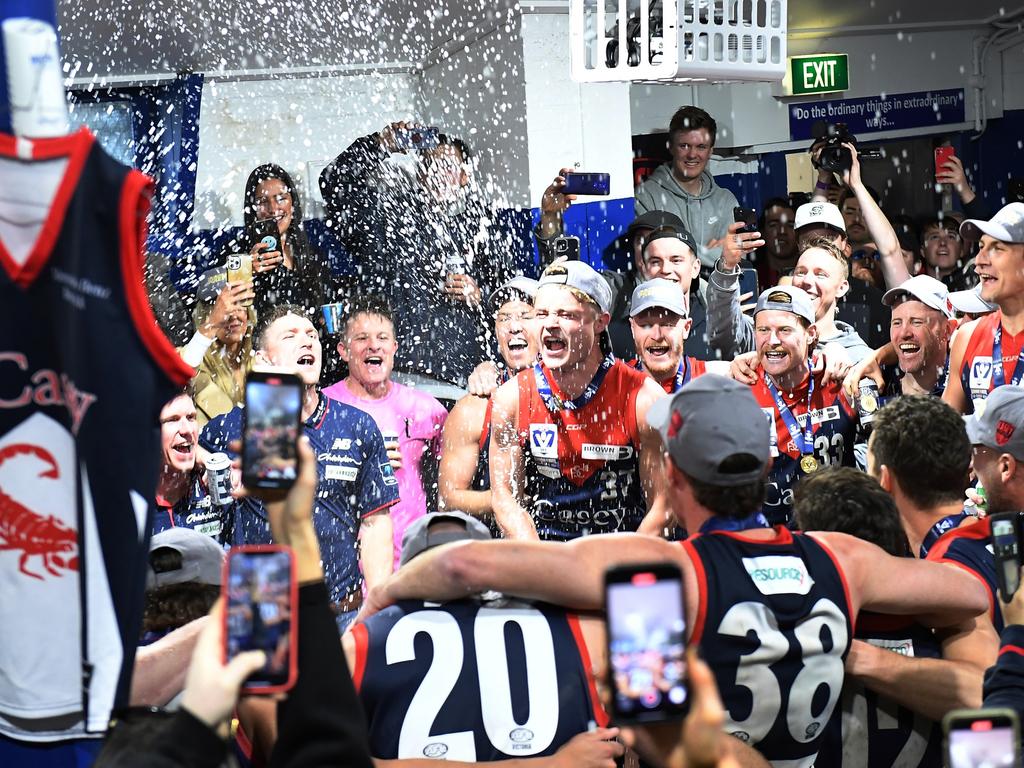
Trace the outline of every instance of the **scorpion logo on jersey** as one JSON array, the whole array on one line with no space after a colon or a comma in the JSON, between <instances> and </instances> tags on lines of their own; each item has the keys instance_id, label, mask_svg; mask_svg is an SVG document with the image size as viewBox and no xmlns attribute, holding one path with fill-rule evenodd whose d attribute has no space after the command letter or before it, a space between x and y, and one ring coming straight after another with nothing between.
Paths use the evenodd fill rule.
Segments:
<instances>
[{"instance_id":1,"label":"scorpion logo on jersey","mask_svg":"<svg viewBox=\"0 0 1024 768\"><path fill-rule=\"evenodd\" d=\"M63 575L57 568L78 571L77 544L77 533L55 517L39 515L14 499L0 488L0 550L22 550L19 560L19 571L28 576L43 580L44 576L28 570L29 557L39 556L46 571L55 576ZM18 443L0 449L0 465L17 456L31 455L47 464L48 468L39 473L40 478L58 479L60 475L56 459L46 450L33 444Z\"/></svg>"}]
</instances>

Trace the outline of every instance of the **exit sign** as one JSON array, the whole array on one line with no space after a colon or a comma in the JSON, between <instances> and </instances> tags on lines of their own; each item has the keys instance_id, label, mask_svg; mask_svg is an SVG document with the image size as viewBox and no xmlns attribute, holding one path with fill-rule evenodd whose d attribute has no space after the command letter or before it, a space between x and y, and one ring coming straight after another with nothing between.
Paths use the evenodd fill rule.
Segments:
<instances>
[{"instance_id":1,"label":"exit sign","mask_svg":"<svg viewBox=\"0 0 1024 768\"><path fill-rule=\"evenodd\" d=\"M792 95L802 95L819 94L849 90L848 66L848 58L846 54L819 54L821 55L790 57L790 71Z\"/></svg>"}]
</instances>

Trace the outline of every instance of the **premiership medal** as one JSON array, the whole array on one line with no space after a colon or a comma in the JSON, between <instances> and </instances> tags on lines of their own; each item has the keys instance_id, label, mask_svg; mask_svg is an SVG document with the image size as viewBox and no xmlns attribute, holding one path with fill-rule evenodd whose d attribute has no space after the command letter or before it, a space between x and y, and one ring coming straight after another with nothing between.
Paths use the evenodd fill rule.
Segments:
<instances>
[{"instance_id":1,"label":"premiership medal","mask_svg":"<svg viewBox=\"0 0 1024 768\"><path fill-rule=\"evenodd\" d=\"M873 413L877 410L878 406L877 400L873 394L862 394L861 399L861 407L865 413Z\"/></svg>"},{"instance_id":2,"label":"premiership medal","mask_svg":"<svg viewBox=\"0 0 1024 768\"><path fill-rule=\"evenodd\" d=\"M804 455L800 460L800 469L806 474L810 474L814 472L819 468L819 464L815 457L811 455Z\"/></svg>"}]
</instances>

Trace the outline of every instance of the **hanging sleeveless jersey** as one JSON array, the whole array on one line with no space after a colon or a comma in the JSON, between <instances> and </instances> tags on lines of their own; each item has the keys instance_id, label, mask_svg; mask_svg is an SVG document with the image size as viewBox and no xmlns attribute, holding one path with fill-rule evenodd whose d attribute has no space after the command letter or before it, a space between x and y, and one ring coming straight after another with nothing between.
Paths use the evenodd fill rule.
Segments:
<instances>
[{"instance_id":1,"label":"hanging sleeveless jersey","mask_svg":"<svg viewBox=\"0 0 1024 768\"><path fill-rule=\"evenodd\" d=\"M974 329L965 349L960 369L958 373L969 404L968 414L980 408L995 385L993 378L994 363L993 358L994 337L1002 322L1002 311L998 310L981 318ZM1024 332L1013 336L1002 332L1001 343L1001 356L1005 383L1011 383L1018 358L1024 345Z\"/></svg>"},{"instance_id":2,"label":"hanging sleeveless jersey","mask_svg":"<svg viewBox=\"0 0 1024 768\"><path fill-rule=\"evenodd\" d=\"M579 410L555 413L548 409L538 391L533 368L518 373L519 399L518 431L524 459L527 505L541 539L568 540L587 534L637 530L646 513L638 462L639 435L636 420L636 396L648 378L617 359L600 383L594 396ZM551 373L544 367L548 382L552 381Z\"/></svg>"},{"instance_id":3,"label":"hanging sleeveless jersey","mask_svg":"<svg viewBox=\"0 0 1024 768\"><path fill-rule=\"evenodd\" d=\"M985 517L972 524L952 529L938 539L928 552L927 559L959 565L983 582L987 590L990 604L990 618L997 632L1002 632L1004 626L1000 603L996 598L998 589L991 536L991 520Z\"/></svg>"},{"instance_id":4,"label":"hanging sleeveless jersey","mask_svg":"<svg viewBox=\"0 0 1024 768\"><path fill-rule=\"evenodd\" d=\"M474 599L440 604L404 601L378 614L353 629L356 648L353 676L367 715L371 753L377 758L433 758L460 761L485 761L553 755L565 742L594 725L607 725L607 717L598 702L590 660L576 616L550 606L518 602L482 603Z\"/></svg>"},{"instance_id":5,"label":"hanging sleeveless jersey","mask_svg":"<svg viewBox=\"0 0 1024 768\"><path fill-rule=\"evenodd\" d=\"M125 702L141 619L149 530L159 464L159 409L192 374L157 328L145 293L141 257L151 184L146 177L111 160L85 129L66 137L31 141L0 135L0 177L6 190L25 204L0 203L0 445L0 733L24 741L51 741L106 730L112 707Z\"/></svg>"},{"instance_id":6,"label":"hanging sleeveless jersey","mask_svg":"<svg viewBox=\"0 0 1024 768\"><path fill-rule=\"evenodd\" d=\"M695 535L682 543L695 567L701 599L691 637L714 672L726 711L725 730L759 750L771 763L788 768L808 768L814 764L825 726L839 700L844 677L844 663L852 635L850 602L844 576L829 550L809 536L793 533L778 525L773 539L759 540L743 532L719 532Z\"/></svg>"},{"instance_id":7,"label":"hanging sleeveless jersey","mask_svg":"<svg viewBox=\"0 0 1024 768\"><path fill-rule=\"evenodd\" d=\"M870 690L854 678L847 677L843 686L840 702L827 726L816 764L838 768L942 768L942 735L940 725L922 715L917 714ZM941 658L940 644L930 630L904 617L862 612L857 619L855 638L898 654L916 658Z\"/></svg>"},{"instance_id":8,"label":"hanging sleeveless jersey","mask_svg":"<svg viewBox=\"0 0 1024 768\"><path fill-rule=\"evenodd\" d=\"M765 381L764 370L759 366L756 372L758 379L752 390L770 425L771 453L773 460L769 475L763 512L771 525L792 524L793 489L804 473L800 466L801 453L786 424ZM822 387L820 374L816 374L810 405L810 415L813 433L813 455L819 468L834 466L855 466L854 447L857 429L857 417L843 393L840 381ZM791 392L780 390L781 397L801 427L805 427L808 411L808 394L809 378Z\"/></svg>"}]
</instances>

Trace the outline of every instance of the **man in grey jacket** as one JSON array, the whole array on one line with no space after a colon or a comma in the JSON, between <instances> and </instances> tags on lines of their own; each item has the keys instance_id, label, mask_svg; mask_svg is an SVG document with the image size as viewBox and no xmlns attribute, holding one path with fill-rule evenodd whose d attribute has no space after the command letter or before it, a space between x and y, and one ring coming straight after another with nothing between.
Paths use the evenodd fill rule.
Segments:
<instances>
[{"instance_id":1,"label":"man in grey jacket","mask_svg":"<svg viewBox=\"0 0 1024 768\"><path fill-rule=\"evenodd\" d=\"M722 244L727 235L727 229L733 222L733 208L739 205L733 193L717 185L713 177L706 169L716 141L717 123L705 110L692 106L685 106L676 111L670 122L668 148L672 161L658 168L635 193L635 209L638 216L650 210L671 211L680 217L698 244L698 255L705 271L712 269L722 252Z\"/></svg>"}]
</instances>

